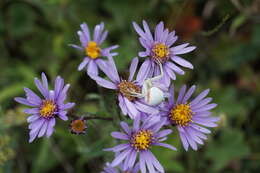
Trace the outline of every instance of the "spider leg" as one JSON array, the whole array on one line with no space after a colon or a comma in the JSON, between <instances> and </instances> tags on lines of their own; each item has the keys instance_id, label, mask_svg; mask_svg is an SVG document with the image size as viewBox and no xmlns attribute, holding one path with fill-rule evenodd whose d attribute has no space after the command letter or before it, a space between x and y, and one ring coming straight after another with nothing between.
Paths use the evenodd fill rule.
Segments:
<instances>
[{"instance_id":1,"label":"spider leg","mask_svg":"<svg viewBox=\"0 0 260 173\"><path fill-rule=\"evenodd\" d=\"M145 96L141 93L139 93L132 91L128 92L130 93L129 96L140 98L143 98Z\"/></svg>"}]
</instances>

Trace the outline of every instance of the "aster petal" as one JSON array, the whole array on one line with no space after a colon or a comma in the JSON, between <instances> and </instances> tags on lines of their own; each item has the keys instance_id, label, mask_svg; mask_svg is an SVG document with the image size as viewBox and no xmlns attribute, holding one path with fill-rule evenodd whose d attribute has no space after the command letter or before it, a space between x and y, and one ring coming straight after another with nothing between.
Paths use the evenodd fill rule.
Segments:
<instances>
[{"instance_id":1,"label":"aster petal","mask_svg":"<svg viewBox=\"0 0 260 173\"><path fill-rule=\"evenodd\" d=\"M29 109L24 109L24 113L31 114L39 114L39 108L33 108Z\"/></svg>"},{"instance_id":2,"label":"aster petal","mask_svg":"<svg viewBox=\"0 0 260 173\"><path fill-rule=\"evenodd\" d=\"M196 88L196 86L194 85L191 87L190 88L186 93L181 102L184 103L188 102L187 101L191 96L194 92Z\"/></svg>"},{"instance_id":3,"label":"aster petal","mask_svg":"<svg viewBox=\"0 0 260 173\"><path fill-rule=\"evenodd\" d=\"M55 94L55 98L57 98L62 90L62 89L64 85L64 81L59 75L57 78L56 76L55 83L55 89L54 87Z\"/></svg>"},{"instance_id":4,"label":"aster petal","mask_svg":"<svg viewBox=\"0 0 260 173\"><path fill-rule=\"evenodd\" d=\"M108 78L110 78L113 83L115 83L119 82L118 76L114 74L111 70L109 65L106 61L99 59L97 60L96 61L96 62L99 68L105 73Z\"/></svg>"},{"instance_id":5,"label":"aster petal","mask_svg":"<svg viewBox=\"0 0 260 173\"><path fill-rule=\"evenodd\" d=\"M120 144L116 146L111 148L104 149L104 151L108 151L119 152L126 149L130 147L130 145L128 144Z\"/></svg>"},{"instance_id":6,"label":"aster petal","mask_svg":"<svg viewBox=\"0 0 260 173\"><path fill-rule=\"evenodd\" d=\"M34 140L37 136L41 128L40 129L41 125L40 127L36 129L35 128L33 132L32 129L29 134L30 138L29 139L29 143L33 142Z\"/></svg>"},{"instance_id":7,"label":"aster petal","mask_svg":"<svg viewBox=\"0 0 260 173\"><path fill-rule=\"evenodd\" d=\"M130 70L130 74L128 80L128 81L132 81L135 73L136 71L137 66L139 61L137 57L135 57L132 61L130 67L129 72Z\"/></svg>"},{"instance_id":8,"label":"aster petal","mask_svg":"<svg viewBox=\"0 0 260 173\"><path fill-rule=\"evenodd\" d=\"M98 74L98 69L96 64L94 60L90 60L88 64L87 72L90 77L93 78L93 76L97 76Z\"/></svg>"},{"instance_id":9,"label":"aster petal","mask_svg":"<svg viewBox=\"0 0 260 173\"><path fill-rule=\"evenodd\" d=\"M113 57L110 55L108 57L109 62L108 60L108 62L110 66L111 70L111 72L112 72L114 76L118 83L120 80L118 73L117 68L114 61Z\"/></svg>"},{"instance_id":10,"label":"aster petal","mask_svg":"<svg viewBox=\"0 0 260 173\"><path fill-rule=\"evenodd\" d=\"M189 62L182 58L178 56L173 56L171 59L175 62L181 66L186 67L192 69L193 69L193 65Z\"/></svg>"},{"instance_id":11,"label":"aster petal","mask_svg":"<svg viewBox=\"0 0 260 173\"><path fill-rule=\"evenodd\" d=\"M169 77L168 73L165 72L165 69L164 71L164 75L163 76L161 80L160 79L161 83L162 83L166 86L168 86L166 87L170 86L171 82L170 75Z\"/></svg>"},{"instance_id":12,"label":"aster petal","mask_svg":"<svg viewBox=\"0 0 260 173\"><path fill-rule=\"evenodd\" d=\"M218 125L212 122L211 122L204 118L203 119L201 118L193 117L192 119L195 123L208 127L217 127Z\"/></svg>"},{"instance_id":13,"label":"aster petal","mask_svg":"<svg viewBox=\"0 0 260 173\"><path fill-rule=\"evenodd\" d=\"M150 72L151 68L151 63L149 59L148 59L144 61L139 70L137 74L136 81L139 83L143 83L143 82L148 76Z\"/></svg>"},{"instance_id":14,"label":"aster petal","mask_svg":"<svg viewBox=\"0 0 260 173\"><path fill-rule=\"evenodd\" d=\"M166 65L169 69L170 68L178 74L183 75L184 75L185 72L180 68L173 63L168 61L168 62L165 63L165 67Z\"/></svg>"},{"instance_id":15,"label":"aster petal","mask_svg":"<svg viewBox=\"0 0 260 173\"><path fill-rule=\"evenodd\" d=\"M193 150L197 150L198 149L197 145L193 139L191 137L188 132L184 132L186 133L184 134L188 142Z\"/></svg>"},{"instance_id":16,"label":"aster petal","mask_svg":"<svg viewBox=\"0 0 260 173\"><path fill-rule=\"evenodd\" d=\"M166 65L164 69L165 71L172 80L176 80L176 76L172 69L167 67Z\"/></svg>"},{"instance_id":17,"label":"aster petal","mask_svg":"<svg viewBox=\"0 0 260 173\"><path fill-rule=\"evenodd\" d=\"M137 109L141 111L142 112L144 112L150 114L155 114L159 113L158 109L152 107L144 104L138 101L136 101L135 104Z\"/></svg>"},{"instance_id":18,"label":"aster petal","mask_svg":"<svg viewBox=\"0 0 260 173\"><path fill-rule=\"evenodd\" d=\"M166 136L172 133L172 130L170 129L165 129L167 130L163 130L159 132L154 136L157 138L161 138Z\"/></svg>"},{"instance_id":19,"label":"aster petal","mask_svg":"<svg viewBox=\"0 0 260 173\"><path fill-rule=\"evenodd\" d=\"M83 33L82 31L78 31L77 33L79 37L82 47L86 47L88 43L88 41L86 37Z\"/></svg>"},{"instance_id":20,"label":"aster petal","mask_svg":"<svg viewBox=\"0 0 260 173\"><path fill-rule=\"evenodd\" d=\"M147 151L147 154L150 159L151 157L151 159L153 163L153 164L158 171L162 173L164 173L164 169L160 163L153 154L149 151Z\"/></svg>"},{"instance_id":21,"label":"aster petal","mask_svg":"<svg viewBox=\"0 0 260 173\"><path fill-rule=\"evenodd\" d=\"M141 151L140 153L140 157L139 161L140 163L140 167L141 173L146 173L146 169L145 158L144 151Z\"/></svg>"},{"instance_id":22,"label":"aster petal","mask_svg":"<svg viewBox=\"0 0 260 173\"><path fill-rule=\"evenodd\" d=\"M114 160L112 161L111 166L114 167L120 164L128 155L131 151L131 148L130 148L128 149L127 149L119 154L120 155L116 156Z\"/></svg>"},{"instance_id":23,"label":"aster petal","mask_svg":"<svg viewBox=\"0 0 260 173\"><path fill-rule=\"evenodd\" d=\"M193 111L195 109L197 109L207 104L212 101L212 98L208 97L209 98L206 98L202 100L195 105L192 106Z\"/></svg>"},{"instance_id":24,"label":"aster petal","mask_svg":"<svg viewBox=\"0 0 260 173\"><path fill-rule=\"evenodd\" d=\"M164 23L162 21L156 26L155 31L155 41L159 41L163 32L164 27Z\"/></svg>"},{"instance_id":25,"label":"aster petal","mask_svg":"<svg viewBox=\"0 0 260 173\"><path fill-rule=\"evenodd\" d=\"M147 151L144 151L143 153L145 162L146 162L147 167L149 171L149 172L154 173L155 171L153 164L153 163L150 158L148 154L147 156Z\"/></svg>"},{"instance_id":26,"label":"aster petal","mask_svg":"<svg viewBox=\"0 0 260 173\"><path fill-rule=\"evenodd\" d=\"M146 36L142 29L140 28L138 24L136 24L136 22L131 23L133 24L135 30L141 37L146 38Z\"/></svg>"},{"instance_id":27,"label":"aster petal","mask_svg":"<svg viewBox=\"0 0 260 173\"><path fill-rule=\"evenodd\" d=\"M210 115L211 115L212 112L208 111L203 111L205 112L199 112L194 114L193 116L196 117L206 117Z\"/></svg>"},{"instance_id":28,"label":"aster petal","mask_svg":"<svg viewBox=\"0 0 260 173\"><path fill-rule=\"evenodd\" d=\"M147 38L152 41L153 41L153 37L150 30L148 25L146 21L144 19L143 21L143 25L146 37Z\"/></svg>"},{"instance_id":29,"label":"aster petal","mask_svg":"<svg viewBox=\"0 0 260 173\"><path fill-rule=\"evenodd\" d=\"M14 100L19 103L22 104L29 106L35 107L33 106L39 106L37 104L33 104L28 101L27 99L20 97L15 97Z\"/></svg>"},{"instance_id":30,"label":"aster petal","mask_svg":"<svg viewBox=\"0 0 260 173\"><path fill-rule=\"evenodd\" d=\"M172 84L169 90L170 91L169 95L170 93L169 100L169 106L171 106L171 108L174 104L174 85Z\"/></svg>"},{"instance_id":31,"label":"aster petal","mask_svg":"<svg viewBox=\"0 0 260 173\"><path fill-rule=\"evenodd\" d=\"M106 31L103 32L99 39L97 43L100 45L101 44L102 44L107 37L108 33L107 29Z\"/></svg>"},{"instance_id":32,"label":"aster petal","mask_svg":"<svg viewBox=\"0 0 260 173\"><path fill-rule=\"evenodd\" d=\"M55 122L56 122L55 118L51 118L48 124L48 127L46 132L46 136L49 137L51 136L54 130L53 126L54 127L55 126Z\"/></svg>"},{"instance_id":33,"label":"aster petal","mask_svg":"<svg viewBox=\"0 0 260 173\"><path fill-rule=\"evenodd\" d=\"M181 50L175 51L174 53L175 55L184 54L192 51L197 48L194 46L190 46L185 48L184 48Z\"/></svg>"},{"instance_id":34,"label":"aster petal","mask_svg":"<svg viewBox=\"0 0 260 173\"><path fill-rule=\"evenodd\" d=\"M40 79L35 78L35 83L38 89L45 98L48 98L49 95L47 94L49 94L48 89L45 88L39 80Z\"/></svg>"},{"instance_id":35,"label":"aster petal","mask_svg":"<svg viewBox=\"0 0 260 173\"><path fill-rule=\"evenodd\" d=\"M160 146L171 149L172 150L178 150L176 148L171 145L164 143L154 143L154 145L159 146Z\"/></svg>"},{"instance_id":36,"label":"aster petal","mask_svg":"<svg viewBox=\"0 0 260 173\"><path fill-rule=\"evenodd\" d=\"M47 91L48 89L48 81L46 76L44 72L41 73L41 74L43 86Z\"/></svg>"},{"instance_id":37,"label":"aster petal","mask_svg":"<svg viewBox=\"0 0 260 173\"><path fill-rule=\"evenodd\" d=\"M71 107L75 106L75 103L71 102L69 102L65 104L59 107L59 108L63 110L73 108Z\"/></svg>"},{"instance_id":38,"label":"aster petal","mask_svg":"<svg viewBox=\"0 0 260 173\"><path fill-rule=\"evenodd\" d=\"M128 140L129 140L128 134L127 136L126 134L119 132L113 132L112 131L111 136L117 139Z\"/></svg>"},{"instance_id":39,"label":"aster petal","mask_svg":"<svg viewBox=\"0 0 260 173\"><path fill-rule=\"evenodd\" d=\"M195 112L201 112L210 110L216 107L218 105L214 103L210 104L209 104L199 108L195 109L192 110Z\"/></svg>"},{"instance_id":40,"label":"aster petal","mask_svg":"<svg viewBox=\"0 0 260 173\"><path fill-rule=\"evenodd\" d=\"M24 90L26 93L27 100L31 103L36 105L40 105L42 102L41 98L37 95L31 90L30 89L25 87Z\"/></svg>"},{"instance_id":41,"label":"aster petal","mask_svg":"<svg viewBox=\"0 0 260 173\"><path fill-rule=\"evenodd\" d=\"M131 131L127 123L123 122L120 122L120 125L123 130L129 135L131 134Z\"/></svg>"},{"instance_id":42,"label":"aster petal","mask_svg":"<svg viewBox=\"0 0 260 173\"><path fill-rule=\"evenodd\" d=\"M49 93L49 99L53 101L55 101L55 94L53 90L50 90Z\"/></svg>"},{"instance_id":43,"label":"aster petal","mask_svg":"<svg viewBox=\"0 0 260 173\"><path fill-rule=\"evenodd\" d=\"M139 37L139 41L141 44L146 50L146 51L139 53L140 58L141 57L145 57L149 55L149 51L151 51L148 49L151 49L151 45L152 46L149 41L148 41L144 38L143 37Z\"/></svg>"},{"instance_id":44,"label":"aster petal","mask_svg":"<svg viewBox=\"0 0 260 173\"><path fill-rule=\"evenodd\" d=\"M205 90L198 95L194 100L190 102L191 107L192 106L196 104L206 96L207 96L210 90L208 89Z\"/></svg>"},{"instance_id":45,"label":"aster petal","mask_svg":"<svg viewBox=\"0 0 260 173\"><path fill-rule=\"evenodd\" d=\"M113 83L98 76L93 76L93 81L94 79L97 83L98 84L103 87L105 88L112 89L118 89L116 85Z\"/></svg>"},{"instance_id":46,"label":"aster petal","mask_svg":"<svg viewBox=\"0 0 260 173\"><path fill-rule=\"evenodd\" d=\"M73 44L69 44L68 46L72 47L79 50L83 51L83 48L77 45Z\"/></svg>"},{"instance_id":47,"label":"aster petal","mask_svg":"<svg viewBox=\"0 0 260 173\"><path fill-rule=\"evenodd\" d=\"M187 127L188 128L185 128L187 132L188 133L189 133L191 138L197 143L202 145L204 143L197 135L197 131L195 131L191 128Z\"/></svg>"},{"instance_id":48,"label":"aster petal","mask_svg":"<svg viewBox=\"0 0 260 173\"><path fill-rule=\"evenodd\" d=\"M133 168L135 162L137 157L137 152L134 150L132 150L131 155L129 157L128 166L129 168Z\"/></svg>"},{"instance_id":49,"label":"aster petal","mask_svg":"<svg viewBox=\"0 0 260 173\"><path fill-rule=\"evenodd\" d=\"M45 121L42 126L39 132L38 137L42 137L45 133L47 129L48 125L48 120L45 120Z\"/></svg>"},{"instance_id":50,"label":"aster petal","mask_svg":"<svg viewBox=\"0 0 260 173\"><path fill-rule=\"evenodd\" d=\"M186 87L187 89L186 85L183 85L180 90L179 93L176 103L176 104L180 104L183 102L181 102L183 99L184 95L186 91Z\"/></svg>"},{"instance_id":51,"label":"aster petal","mask_svg":"<svg viewBox=\"0 0 260 173\"><path fill-rule=\"evenodd\" d=\"M133 127L133 131L135 132L139 130L140 124L140 116L136 116L134 120Z\"/></svg>"},{"instance_id":52,"label":"aster petal","mask_svg":"<svg viewBox=\"0 0 260 173\"><path fill-rule=\"evenodd\" d=\"M63 104L63 103L67 96L67 94L66 94L70 86L70 84L66 84L65 86L60 93L58 97L57 99L56 97L57 104L59 105Z\"/></svg>"},{"instance_id":53,"label":"aster petal","mask_svg":"<svg viewBox=\"0 0 260 173\"><path fill-rule=\"evenodd\" d=\"M90 34L88 25L85 23L81 24L80 26L84 34L85 38L86 41L89 42L91 38L90 39Z\"/></svg>"},{"instance_id":54,"label":"aster petal","mask_svg":"<svg viewBox=\"0 0 260 173\"><path fill-rule=\"evenodd\" d=\"M186 43L173 47L170 49L173 53L174 54L176 54L174 53L182 50L189 45L189 43Z\"/></svg>"},{"instance_id":55,"label":"aster petal","mask_svg":"<svg viewBox=\"0 0 260 173\"><path fill-rule=\"evenodd\" d=\"M40 118L41 117L37 114L33 115L32 115L27 118L27 121L28 123L33 122Z\"/></svg>"},{"instance_id":56,"label":"aster petal","mask_svg":"<svg viewBox=\"0 0 260 173\"><path fill-rule=\"evenodd\" d=\"M124 98L125 103L127 107L130 118L133 119L138 115L140 114L138 110L136 109L135 105L126 98Z\"/></svg>"},{"instance_id":57,"label":"aster petal","mask_svg":"<svg viewBox=\"0 0 260 173\"><path fill-rule=\"evenodd\" d=\"M169 33L168 37L166 41L167 42L165 42L168 47L172 46L172 44L176 42L178 38L177 36L173 36L175 35L175 31L171 31L173 32Z\"/></svg>"},{"instance_id":58,"label":"aster petal","mask_svg":"<svg viewBox=\"0 0 260 173\"><path fill-rule=\"evenodd\" d=\"M65 121L69 120L68 119L67 115L66 117L67 111L60 111L58 114L59 118Z\"/></svg>"},{"instance_id":59,"label":"aster petal","mask_svg":"<svg viewBox=\"0 0 260 173\"><path fill-rule=\"evenodd\" d=\"M190 125L191 127L203 133L204 133L208 134L212 132L206 128L200 126L193 123L193 124Z\"/></svg>"},{"instance_id":60,"label":"aster petal","mask_svg":"<svg viewBox=\"0 0 260 173\"><path fill-rule=\"evenodd\" d=\"M185 136L186 135L181 132L179 134L179 135L181 139L181 141L185 150L187 151L189 146L189 144Z\"/></svg>"},{"instance_id":61,"label":"aster petal","mask_svg":"<svg viewBox=\"0 0 260 173\"><path fill-rule=\"evenodd\" d=\"M167 30L166 28L162 34L160 42L161 42L165 43L167 39L169 32L168 28Z\"/></svg>"},{"instance_id":62,"label":"aster petal","mask_svg":"<svg viewBox=\"0 0 260 173\"><path fill-rule=\"evenodd\" d=\"M126 115L127 115L128 110L127 109L126 105L124 101L124 99L120 93L118 96L119 103L119 107L120 107L123 114Z\"/></svg>"},{"instance_id":63,"label":"aster petal","mask_svg":"<svg viewBox=\"0 0 260 173\"><path fill-rule=\"evenodd\" d=\"M32 130L31 131L30 134L32 131L32 133L37 130L37 129L41 127L45 120L44 118L40 118L38 119L37 119L31 123L30 123L28 128Z\"/></svg>"},{"instance_id":64,"label":"aster petal","mask_svg":"<svg viewBox=\"0 0 260 173\"><path fill-rule=\"evenodd\" d=\"M93 39L96 43L98 40L100 35L101 29L102 31L101 24L103 24L102 22L100 25L96 25L94 29L94 35Z\"/></svg>"},{"instance_id":65,"label":"aster petal","mask_svg":"<svg viewBox=\"0 0 260 173\"><path fill-rule=\"evenodd\" d=\"M78 67L78 71L80 71L84 68L85 68L88 63L89 63L90 59L85 57L83 61L82 61Z\"/></svg>"}]
</instances>

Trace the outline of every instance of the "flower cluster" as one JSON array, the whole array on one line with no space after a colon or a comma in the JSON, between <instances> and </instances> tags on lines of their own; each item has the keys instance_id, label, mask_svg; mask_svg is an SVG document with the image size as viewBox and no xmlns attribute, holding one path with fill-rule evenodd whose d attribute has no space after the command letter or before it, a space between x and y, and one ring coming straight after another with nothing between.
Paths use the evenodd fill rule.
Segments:
<instances>
[{"instance_id":1,"label":"flower cluster","mask_svg":"<svg viewBox=\"0 0 260 173\"><path fill-rule=\"evenodd\" d=\"M145 20L142 29L137 23L133 22L133 26L139 37L140 44L146 49L138 53L138 56L144 58L143 62L138 70L139 61L138 57L133 58L129 70L129 77L126 79L122 78L118 72L114 59L118 52L112 52L119 46L115 45L103 49L102 44L107 37L108 31L104 30L104 23L95 26L92 39L88 26L84 23L80 25L81 30L77 32L82 46L69 45L83 52L84 57L78 68L79 71L85 69L89 77L96 81L97 84L105 88L114 90L117 95L119 106L123 115L128 116L132 123L131 125L125 122L120 122L121 131L111 132L112 137L123 142L113 147L103 150L114 152L115 156L114 160L106 165L104 169L101 173L123 173L138 172L163 173L164 169L151 150L155 146L165 147L171 150L178 150L166 142L168 135L172 133L172 128L177 128L183 146L186 151L191 147L194 151L198 149L198 144L202 145L207 138L206 134L212 132L206 127L216 127L219 118L211 116L211 109L215 108L217 104L211 102L213 98L207 97L209 89L205 90L192 99L192 96L197 86L194 85L189 88L185 85L182 86L175 100L174 81L176 78L176 74L185 75L182 66L193 70L193 64L178 56L190 52L197 48L186 43L179 45L174 45L178 38L175 34L175 31L170 31L165 27L163 22L159 23L152 32ZM64 80L58 76L55 81L54 90L49 90L46 75L42 72L42 82L35 77L35 83L43 98L36 95L32 90L25 88L26 98L16 97L15 101L34 108L25 109L24 112L31 115L27 120L29 124L30 136L30 143L37 137L45 136L50 137L54 131L54 126L57 118L67 121L67 110L73 107L74 103L64 103L67 95L69 84L64 85ZM87 129L85 117L79 117L71 121L70 126L70 131L74 134L85 134L85 130ZM99 72L104 73L101 76Z\"/></svg>"}]
</instances>

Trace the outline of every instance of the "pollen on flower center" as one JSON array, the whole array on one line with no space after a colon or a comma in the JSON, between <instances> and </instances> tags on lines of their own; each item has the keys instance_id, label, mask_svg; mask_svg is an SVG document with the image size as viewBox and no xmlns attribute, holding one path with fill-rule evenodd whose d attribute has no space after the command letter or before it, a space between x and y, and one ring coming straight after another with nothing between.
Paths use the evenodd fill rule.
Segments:
<instances>
[{"instance_id":1,"label":"pollen on flower center","mask_svg":"<svg viewBox=\"0 0 260 173\"><path fill-rule=\"evenodd\" d=\"M125 80L122 81L122 82L118 84L119 92L129 99L131 101L135 100L136 98L130 95L132 94L130 92L140 93L141 91L140 87L139 87L133 83L131 82L129 82Z\"/></svg>"},{"instance_id":2,"label":"pollen on flower center","mask_svg":"<svg viewBox=\"0 0 260 173\"><path fill-rule=\"evenodd\" d=\"M44 100L40 108L40 112L39 110L41 116L45 118L49 118L49 117L53 116L53 115L57 108L56 104L52 101L50 100Z\"/></svg>"},{"instance_id":3,"label":"pollen on flower center","mask_svg":"<svg viewBox=\"0 0 260 173\"><path fill-rule=\"evenodd\" d=\"M86 120L81 118L80 119L76 119L72 121L70 125L71 131L72 133L79 134L85 133L86 126L85 124Z\"/></svg>"},{"instance_id":4,"label":"pollen on flower center","mask_svg":"<svg viewBox=\"0 0 260 173\"><path fill-rule=\"evenodd\" d=\"M148 147L150 147L153 140L153 135L151 131L147 130L141 130L139 131L133 135L131 142L132 148L133 146L136 150L140 151L138 150L146 150L150 148Z\"/></svg>"},{"instance_id":5,"label":"pollen on flower center","mask_svg":"<svg viewBox=\"0 0 260 173\"><path fill-rule=\"evenodd\" d=\"M169 116L170 119L174 124L182 126L186 126L188 123L192 121L192 114L193 114L192 112L189 104L180 104L178 105L173 108L172 109Z\"/></svg>"},{"instance_id":6,"label":"pollen on flower center","mask_svg":"<svg viewBox=\"0 0 260 173\"><path fill-rule=\"evenodd\" d=\"M169 57L169 52L170 54L169 47L162 43L158 43L156 44L152 47L152 51L151 56L152 58L161 62L165 62Z\"/></svg>"},{"instance_id":7,"label":"pollen on flower center","mask_svg":"<svg viewBox=\"0 0 260 173\"><path fill-rule=\"evenodd\" d=\"M99 57L100 55L101 50L97 43L93 41L89 41L88 44L85 49L86 55L93 59L95 59Z\"/></svg>"}]
</instances>

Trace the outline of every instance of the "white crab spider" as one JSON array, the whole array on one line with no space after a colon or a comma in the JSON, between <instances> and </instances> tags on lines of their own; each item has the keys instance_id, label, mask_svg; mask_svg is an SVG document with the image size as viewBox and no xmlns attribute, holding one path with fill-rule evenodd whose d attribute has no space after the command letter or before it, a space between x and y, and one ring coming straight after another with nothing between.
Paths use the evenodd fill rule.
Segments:
<instances>
[{"instance_id":1,"label":"white crab spider","mask_svg":"<svg viewBox=\"0 0 260 173\"><path fill-rule=\"evenodd\" d=\"M147 104L152 106L160 104L164 99L166 96L162 90L160 88L153 86L153 82L156 81L160 80L163 76L164 75L162 66L161 62L158 61L159 67L160 65L160 70L161 74L152 78L149 78L144 81L142 88L142 92L140 93L135 92L130 90L131 96L139 98L144 98L144 99Z\"/></svg>"}]
</instances>

